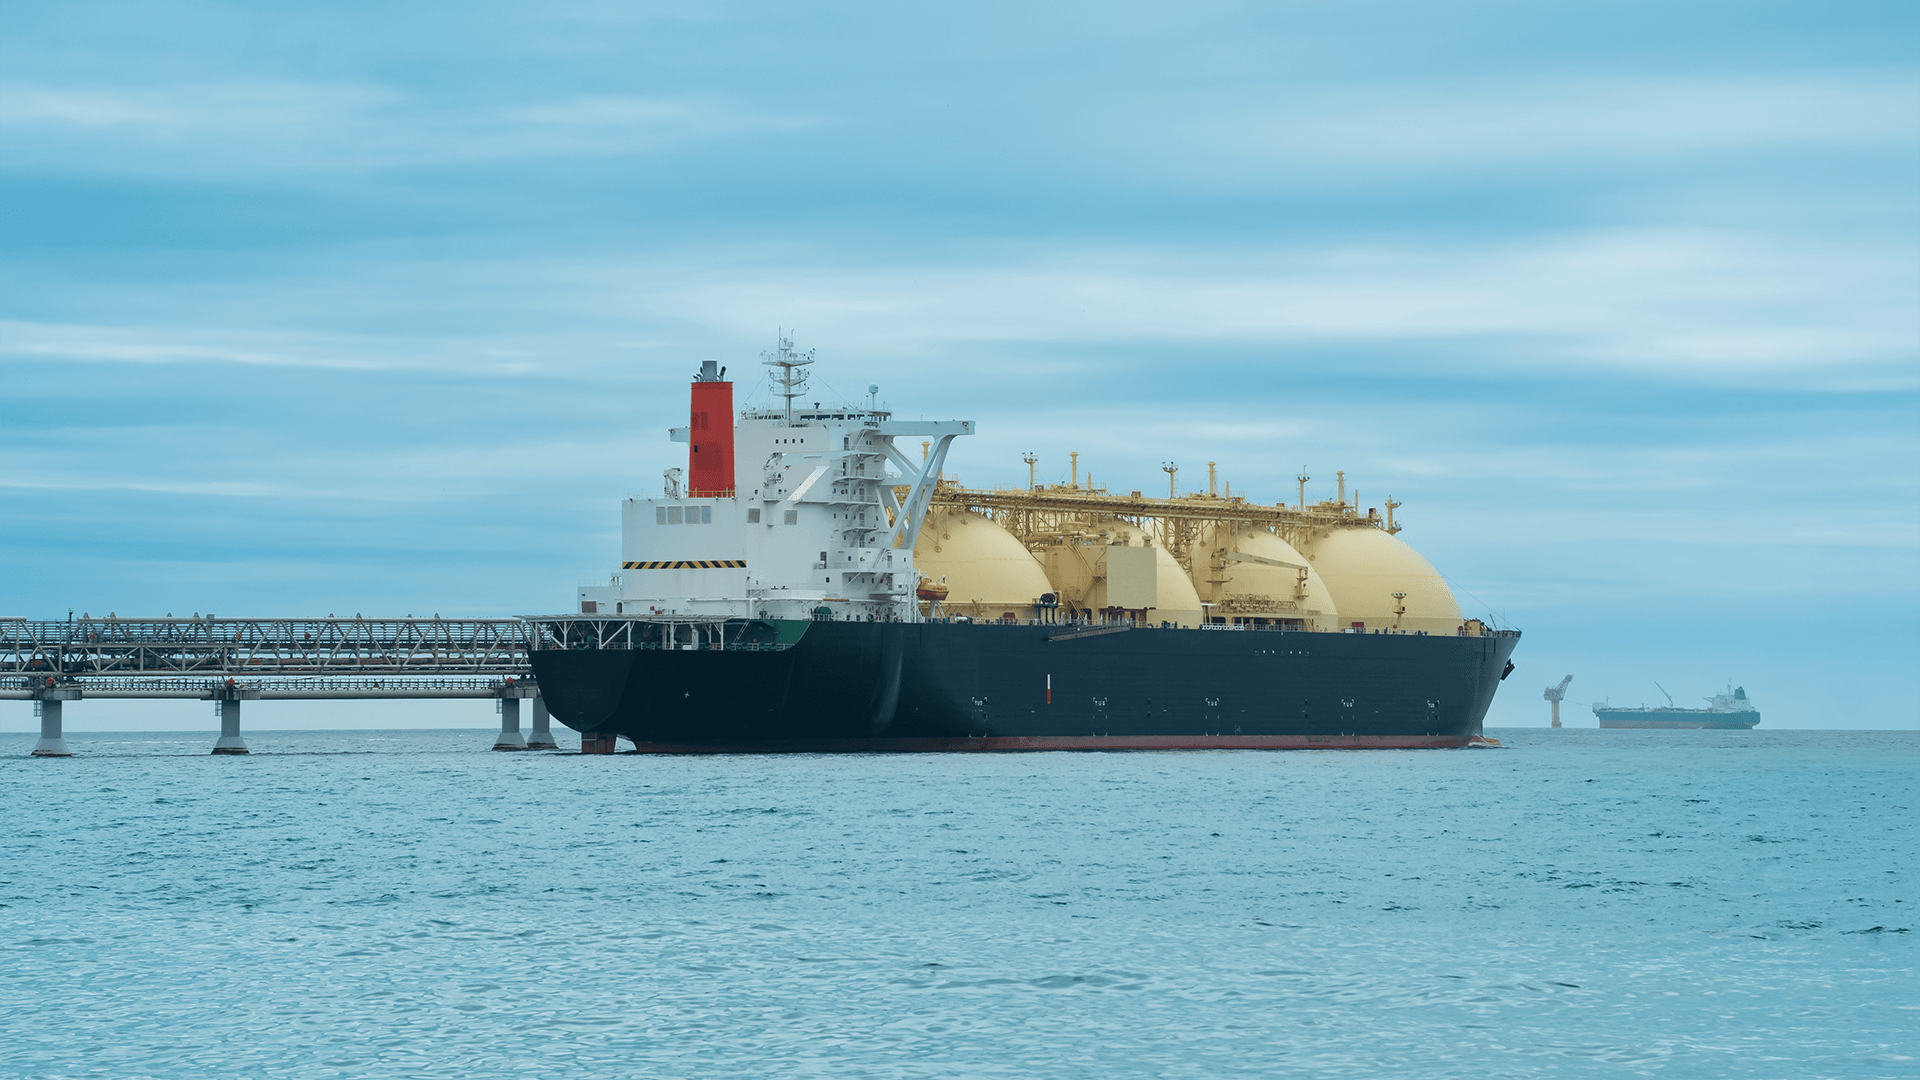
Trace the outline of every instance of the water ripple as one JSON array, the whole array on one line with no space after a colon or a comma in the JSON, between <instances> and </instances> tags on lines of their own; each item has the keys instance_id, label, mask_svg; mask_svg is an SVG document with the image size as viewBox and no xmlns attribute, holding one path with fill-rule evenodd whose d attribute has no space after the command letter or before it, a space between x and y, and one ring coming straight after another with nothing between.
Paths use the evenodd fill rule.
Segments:
<instances>
[{"instance_id":1,"label":"water ripple","mask_svg":"<svg viewBox=\"0 0 1920 1080\"><path fill-rule=\"evenodd\" d=\"M1910 1076L1920 1051L1914 1016L1917 737L1906 733L1623 733L1511 731L1507 753L1177 754L673 759L491 754L481 732L382 733L377 754L364 733L261 733L250 759L212 759L198 737L77 735L73 761L29 761L30 736L0 735L0 785L11 827L0 835L0 1074L25 1077L986 1076Z\"/></svg>"}]
</instances>

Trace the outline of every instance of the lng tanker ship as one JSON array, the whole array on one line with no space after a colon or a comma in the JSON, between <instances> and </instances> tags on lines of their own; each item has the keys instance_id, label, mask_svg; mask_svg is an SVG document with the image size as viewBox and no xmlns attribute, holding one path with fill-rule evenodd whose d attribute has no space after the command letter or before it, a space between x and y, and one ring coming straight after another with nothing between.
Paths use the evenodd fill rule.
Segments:
<instances>
[{"instance_id":1,"label":"lng tanker ship","mask_svg":"<svg viewBox=\"0 0 1920 1080\"><path fill-rule=\"evenodd\" d=\"M1170 466L1168 498L1111 492L1081 477L1077 455L1069 483L1028 484L1026 489L968 490L941 477L953 440L974 433L973 421L904 421L877 407L798 405L810 359L785 339L767 356L777 403L736 412L724 368L706 360L692 384L689 424L670 433L687 447L687 467L665 469L662 495L624 500L622 563L606 584L580 588L575 613L535 618L534 669L549 709L595 752L611 752L618 737L652 752L760 751L1455 747L1474 741L1520 635L1463 618L1442 577L1396 535L1395 504L1362 513L1357 494L1307 504L1303 475L1298 505L1262 505L1217 489L1178 495ZM918 459L895 442L919 441Z\"/></svg>"}]
</instances>

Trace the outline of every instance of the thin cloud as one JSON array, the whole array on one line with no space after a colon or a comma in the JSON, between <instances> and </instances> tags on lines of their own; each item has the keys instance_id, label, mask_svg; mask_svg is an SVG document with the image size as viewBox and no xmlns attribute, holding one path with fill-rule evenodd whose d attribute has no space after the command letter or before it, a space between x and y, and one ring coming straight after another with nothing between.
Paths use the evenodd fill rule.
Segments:
<instances>
[{"instance_id":1,"label":"thin cloud","mask_svg":"<svg viewBox=\"0 0 1920 1080\"><path fill-rule=\"evenodd\" d=\"M1482 87L1454 84L1308 93L1179 114L1149 114L1143 123L1152 138L1183 147L1183 153L1156 155L1154 160L1186 173L1234 163L1359 168L1404 182L1404 174L1384 167L1483 171L1540 163L1643 167L1652 159L1695 158L1756 149L1880 147L1909 152L1920 131L1920 83L1879 77L1810 77L1800 78L1581 80L1508 82Z\"/></svg>"},{"instance_id":2,"label":"thin cloud","mask_svg":"<svg viewBox=\"0 0 1920 1080\"><path fill-rule=\"evenodd\" d=\"M134 327L109 327L0 320L0 359L21 360L55 359L64 361L150 365L187 364L236 364L248 366L372 370L400 366L364 355L342 356L319 351L304 353L287 349L291 335L277 337L278 348L267 346L257 337L241 345L242 336L231 332L199 333L178 328Z\"/></svg>"},{"instance_id":3,"label":"thin cloud","mask_svg":"<svg viewBox=\"0 0 1920 1080\"><path fill-rule=\"evenodd\" d=\"M403 93L380 86L295 83L247 83L129 89L0 85L0 134L10 146L6 167L12 171L68 171L170 175L257 173L333 175L345 172L531 158L615 156L656 151L689 142L810 126L809 118L745 110L710 96L600 95L531 103L453 102Z\"/></svg>"},{"instance_id":4,"label":"thin cloud","mask_svg":"<svg viewBox=\"0 0 1920 1080\"><path fill-rule=\"evenodd\" d=\"M87 128L118 127L160 128L178 126L184 118L180 112L147 99L120 94L87 91L69 92L42 89L0 88L0 124L24 126L38 124Z\"/></svg>"},{"instance_id":5,"label":"thin cloud","mask_svg":"<svg viewBox=\"0 0 1920 1080\"><path fill-rule=\"evenodd\" d=\"M31 445L16 446L6 455L0 488L36 491L132 491L238 499L285 499L409 503L466 501L507 486L544 485L551 490L555 467L563 462L570 483L606 492L634 479L622 464L668 448L666 425L647 431L627 430L596 438L565 436L500 440L493 425L484 425L485 438L443 417L422 417L417 424L434 427L436 438L423 443L380 442L373 425L339 409L308 415L268 406L258 411L271 419L263 427L225 415L216 422L182 407L174 423L155 423L135 428L79 426L40 429ZM307 438L289 437L278 424L302 430L332 430L338 438L318 457ZM141 460L133 465L106 447L143 446Z\"/></svg>"},{"instance_id":6,"label":"thin cloud","mask_svg":"<svg viewBox=\"0 0 1920 1080\"><path fill-rule=\"evenodd\" d=\"M524 125L529 128L575 129L590 135L621 130L671 131L676 133L716 135L769 130L794 130L817 126L817 120L803 117L759 113L737 109L712 99L679 97L589 96L512 109L498 114L504 126Z\"/></svg>"},{"instance_id":7,"label":"thin cloud","mask_svg":"<svg viewBox=\"0 0 1920 1080\"><path fill-rule=\"evenodd\" d=\"M0 320L0 361L27 362L49 360L97 364L167 365L239 365L252 367L362 371L420 371L455 370L471 374L522 375L538 370L540 352L518 339L480 340L447 337L350 335L212 328L144 325L112 326Z\"/></svg>"},{"instance_id":8,"label":"thin cloud","mask_svg":"<svg viewBox=\"0 0 1920 1080\"><path fill-rule=\"evenodd\" d=\"M845 269L790 266L720 274L684 267L673 281L657 270L637 270L620 277L647 280L646 293L695 322L731 327L745 314L781 313L839 349L927 354L938 347L990 343L1217 343L1285 345L1341 343L1468 343L1487 359L1731 378L1811 372L1842 373L1910 384L1920 352L1920 265L1902 248L1868 242L1770 241L1704 231L1617 230L1504 242L1299 249L1258 256L1235 250L1065 252L984 265Z\"/></svg>"},{"instance_id":9,"label":"thin cloud","mask_svg":"<svg viewBox=\"0 0 1920 1080\"><path fill-rule=\"evenodd\" d=\"M194 286L145 288L139 300L199 325L94 326L26 321L0 322L0 357L110 363L459 370L492 374L659 375L631 355L742 346L748 360L776 324L801 325L809 342L850 361L947 363L960 354L979 376L1068 382L1156 363L1200 349L1270 350L1367 349L1380 369L1620 371L1654 378L1850 389L1911 387L1920 380L1920 262L1905 247L1868 238L1780 237L1699 229L1614 229L1503 239L1283 247L1108 247L1022 243L975 250L964 260L905 261L879 250L855 265L825 263L806 250L769 255L726 244L662 251L642 262L555 258L426 263L355 256L304 288L326 302L293 304L277 283L227 286L214 301ZM517 312L510 329L449 334L422 327L403 336L299 329L336 311L387 312L395 294L433 311ZM227 328L263 315L277 326L269 332Z\"/></svg>"}]
</instances>

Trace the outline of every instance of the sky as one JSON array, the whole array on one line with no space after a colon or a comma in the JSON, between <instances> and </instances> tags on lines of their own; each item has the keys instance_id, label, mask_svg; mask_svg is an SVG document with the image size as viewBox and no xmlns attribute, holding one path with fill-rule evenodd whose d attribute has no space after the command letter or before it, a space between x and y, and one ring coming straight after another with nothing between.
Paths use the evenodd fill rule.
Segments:
<instances>
[{"instance_id":1,"label":"sky","mask_svg":"<svg viewBox=\"0 0 1920 1080\"><path fill-rule=\"evenodd\" d=\"M1570 702L1695 702L1731 681L1746 686L1770 727L1920 728L1920 7L1895 3L1491 3L881 4L14 3L0 24L0 615L529 614L567 609L575 587L615 568L620 497L657 488L699 359L728 363L745 397L780 327L817 353L817 398L859 399L870 382L901 416L976 420L947 470L970 485L1024 484L1029 451L1046 479L1065 479L1070 452L1111 489L1204 485L1207 461L1254 499L1331 494L1340 469L1368 506L1396 498L1406 539L1451 579L1463 607L1526 633L1488 725L1546 724L1541 689L1571 672ZM247 724L493 723L475 704L369 706L352 716L274 702ZM68 711L68 729L213 726L211 707L91 701ZM26 703L0 703L0 731L33 726Z\"/></svg>"}]
</instances>

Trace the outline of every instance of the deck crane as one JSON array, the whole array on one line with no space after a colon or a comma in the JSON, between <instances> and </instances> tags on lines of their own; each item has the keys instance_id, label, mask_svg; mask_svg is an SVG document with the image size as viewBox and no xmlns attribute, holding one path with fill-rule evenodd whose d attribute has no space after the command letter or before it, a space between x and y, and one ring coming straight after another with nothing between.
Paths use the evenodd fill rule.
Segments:
<instances>
[{"instance_id":1,"label":"deck crane","mask_svg":"<svg viewBox=\"0 0 1920 1080\"><path fill-rule=\"evenodd\" d=\"M1567 688L1573 677L1569 673L1558 686L1545 688L1544 699L1551 703L1552 715L1551 727L1556 728L1563 727L1560 717L1560 704L1564 698Z\"/></svg>"}]
</instances>

